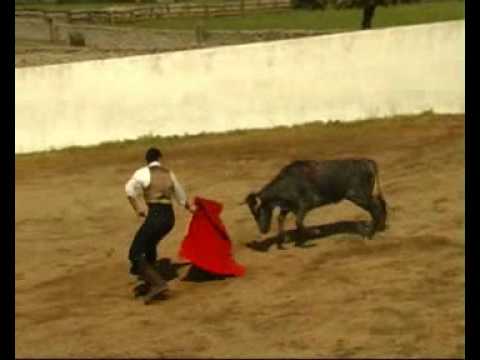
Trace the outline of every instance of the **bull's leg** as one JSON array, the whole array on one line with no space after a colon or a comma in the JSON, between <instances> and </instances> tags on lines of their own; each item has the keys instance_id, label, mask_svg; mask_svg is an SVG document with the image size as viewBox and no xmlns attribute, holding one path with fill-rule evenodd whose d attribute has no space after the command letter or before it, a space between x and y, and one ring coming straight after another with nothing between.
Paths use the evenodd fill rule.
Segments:
<instances>
[{"instance_id":1,"label":"bull's leg","mask_svg":"<svg viewBox=\"0 0 480 360\"><path fill-rule=\"evenodd\" d=\"M377 229L377 224L379 220L379 215L378 208L375 203L372 197L360 192L351 191L347 193L346 198L365 210L368 211L372 218L372 222L369 230L366 235L370 240L374 235Z\"/></svg>"},{"instance_id":2,"label":"bull's leg","mask_svg":"<svg viewBox=\"0 0 480 360\"><path fill-rule=\"evenodd\" d=\"M379 219L379 209L375 202L373 198L371 198L370 197L368 206L366 209L370 214L372 218L371 229L370 228L369 238L371 239L377 231L378 227Z\"/></svg>"},{"instance_id":3,"label":"bull's leg","mask_svg":"<svg viewBox=\"0 0 480 360\"><path fill-rule=\"evenodd\" d=\"M278 217L278 233L277 248L280 249L284 249L283 245L282 245L285 240L286 236L285 232L284 227L285 220L288 213L288 210L284 210L282 209Z\"/></svg>"},{"instance_id":4,"label":"bull's leg","mask_svg":"<svg viewBox=\"0 0 480 360\"><path fill-rule=\"evenodd\" d=\"M306 216L307 212L305 208L300 208L296 213L296 219L297 237L295 243L296 247L304 243L305 241L304 237L306 234L306 232L304 224L304 220Z\"/></svg>"},{"instance_id":5,"label":"bull's leg","mask_svg":"<svg viewBox=\"0 0 480 360\"><path fill-rule=\"evenodd\" d=\"M378 231L382 231L386 229L386 220L387 216L386 203L381 194L377 195L374 195L370 192L368 195L364 193L353 197L351 200L361 207L368 211L371 214L372 220L371 236Z\"/></svg>"},{"instance_id":6,"label":"bull's leg","mask_svg":"<svg viewBox=\"0 0 480 360\"><path fill-rule=\"evenodd\" d=\"M387 206L386 202L383 197L384 196L378 195L372 198L372 206L376 215L375 214L376 222L376 231L383 231L386 229L387 211Z\"/></svg>"}]
</instances>

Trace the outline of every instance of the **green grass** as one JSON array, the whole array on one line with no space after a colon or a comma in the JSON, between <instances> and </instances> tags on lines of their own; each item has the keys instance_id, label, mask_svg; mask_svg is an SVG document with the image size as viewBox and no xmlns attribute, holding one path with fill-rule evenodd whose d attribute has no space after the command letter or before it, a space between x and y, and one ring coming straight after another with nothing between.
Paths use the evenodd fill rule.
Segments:
<instances>
[{"instance_id":1,"label":"green grass","mask_svg":"<svg viewBox=\"0 0 480 360\"><path fill-rule=\"evenodd\" d=\"M413 123L418 124L428 124L439 119L451 117L448 115L444 115L436 114L430 110L419 114L409 115L398 115L389 117L368 119L352 122L343 122L338 120L324 121L314 121L304 124L289 126L278 126L273 128L232 130L220 133L202 133L194 135L176 135L163 137L161 136L145 135L133 140L113 141L104 142L97 145L79 146L70 146L62 149L58 149L20 154L15 154L15 158L19 160L26 158L38 158L68 154L73 155L84 152L111 151L115 151L136 148L146 148L150 146L158 146L164 149L171 149L176 147L185 145L194 146L197 144L212 141L222 140L262 138L268 135L274 136L288 131L303 135L317 133L333 135L346 129L355 129L360 130L367 129L379 131L385 128L399 127Z\"/></svg>"},{"instance_id":2,"label":"green grass","mask_svg":"<svg viewBox=\"0 0 480 360\"><path fill-rule=\"evenodd\" d=\"M203 21L207 30L255 30L278 29L299 29L323 31L336 30L355 30L359 28L362 14L361 9L336 10L330 7L326 11L293 10L277 13L249 14L243 17L237 16L210 18L190 17L150 20L125 25L131 27L180 30L193 30L198 22ZM376 28L465 19L464 0L447 0L447 1L385 7L378 7L372 24ZM113 6L126 6L125 2L119 3L113 2L60 4L45 4L17 5L16 9L26 8L30 9L67 11L72 10L98 10ZM221 0L203 0L198 2L214 3Z\"/></svg>"},{"instance_id":3,"label":"green grass","mask_svg":"<svg viewBox=\"0 0 480 360\"><path fill-rule=\"evenodd\" d=\"M255 30L278 29L300 29L326 31L331 30L349 30L358 29L361 21L362 11L358 9L337 10L330 8L324 11L290 10L279 13L252 14L242 17L238 16L211 18L204 19L206 30ZM464 19L464 1L454 0L442 2L392 6L377 8L373 23L374 28L437 22ZM163 29L190 30L194 28L201 18L178 18L151 20L135 23L136 27Z\"/></svg>"}]
</instances>

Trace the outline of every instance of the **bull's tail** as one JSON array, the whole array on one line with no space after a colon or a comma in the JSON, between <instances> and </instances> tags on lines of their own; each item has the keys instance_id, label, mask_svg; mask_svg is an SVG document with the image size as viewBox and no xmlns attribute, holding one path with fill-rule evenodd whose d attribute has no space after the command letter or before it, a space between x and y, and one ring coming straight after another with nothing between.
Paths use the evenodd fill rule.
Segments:
<instances>
[{"instance_id":1,"label":"bull's tail","mask_svg":"<svg viewBox=\"0 0 480 360\"><path fill-rule=\"evenodd\" d=\"M373 160L370 160L369 163L375 179L374 188L373 192L375 196L379 196L377 197L384 199L382 191L381 186L379 175L378 167L377 163Z\"/></svg>"}]
</instances>

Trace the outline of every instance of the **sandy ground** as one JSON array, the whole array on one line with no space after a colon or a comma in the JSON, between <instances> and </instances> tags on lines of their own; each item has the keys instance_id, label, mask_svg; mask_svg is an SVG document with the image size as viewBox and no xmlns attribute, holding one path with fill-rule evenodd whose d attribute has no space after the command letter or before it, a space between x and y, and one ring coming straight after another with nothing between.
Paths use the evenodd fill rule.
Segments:
<instances>
[{"instance_id":1,"label":"sandy ground","mask_svg":"<svg viewBox=\"0 0 480 360\"><path fill-rule=\"evenodd\" d=\"M177 276L170 280L171 298L146 306L131 294L135 280L128 275L127 251L132 237L140 223L135 217L124 196L123 185L133 170L142 164L143 151L153 142L117 144L98 147L16 157L15 229L16 357L358 357L464 357L464 116L426 115L343 125L314 125L223 135L202 136L158 143L167 155L166 162L183 182L191 196L199 195L222 201L226 207L222 216L233 241L236 259L248 268L245 277L205 282L182 281L190 266L177 266ZM340 233L311 240L309 247L299 248L290 243L284 252L273 247L259 251L246 245L257 239L257 231L246 207L237 205L249 191L256 190L290 160L336 158L365 155L377 160L385 196L389 204L389 228L369 241L356 234ZM307 225L312 226L346 220L368 220L368 215L351 203L344 202L316 210L307 217ZM160 255L179 265L177 253L189 220L188 213L176 207L177 223L175 230L159 244Z\"/></svg>"}]
</instances>

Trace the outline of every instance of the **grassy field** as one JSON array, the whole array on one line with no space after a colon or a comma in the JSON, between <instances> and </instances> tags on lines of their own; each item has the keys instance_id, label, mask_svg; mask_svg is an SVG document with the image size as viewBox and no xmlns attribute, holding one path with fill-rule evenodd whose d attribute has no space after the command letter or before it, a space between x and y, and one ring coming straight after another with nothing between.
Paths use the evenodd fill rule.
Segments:
<instances>
[{"instance_id":1,"label":"grassy field","mask_svg":"<svg viewBox=\"0 0 480 360\"><path fill-rule=\"evenodd\" d=\"M16 4L15 7L18 10L26 9L50 11L91 10L100 10L113 7L118 8L120 7L125 8L153 6L158 5L155 1L136 3L133 1L128 2L108 1L96 2L92 1L92 2L67 3L57 4L42 3L24 4ZM223 0L207 0L206 3L216 3L223 2ZM162 0L162 4L167 3L173 3L177 1L173 0ZM189 2L197 2L204 3L203 0L193 0Z\"/></svg>"},{"instance_id":2,"label":"grassy field","mask_svg":"<svg viewBox=\"0 0 480 360\"><path fill-rule=\"evenodd\" d=\"M243 17L220 17L203 19L207 30L253 30L276 29L298 29L319 30L344 29L342 30L358 29L361 19L361 11L357 9L336 10L330 8L324 11L290 10L281 13L269 14L254 14ZM386 7L378 7L373 22L374 28L436 22L463 19L465 16L464 1L450 1L446 2L429 3L410 5L401 5ZM141 27L161 29L193 29L198 22L199 18L173 18L169 19L150 20L137 23L136 26Z\"/></svg>"},{"instance_id":3,"label":"grassy field","mask_svg":"<svg viewBox=\"0 0 480 360\"><path fill-rule=\"evenodd\" d=\"M282 29L335 30L351 30L358 29L361 18L361 10L355 9L336 10L328 7L326 11L290 10L279 13L266 13L254 14L243 17L237 16L210 18L203 19L207 30L249 30ZM374 27L384 27L406 25L463 19L465 17L464 0L452 0L447 1L385 7L379 7L376 12L373 23ZM26 8L31 9L69 11L67 10L83 10L87 9L98 10L114 6L131 6L136 4L113 3L63 4L47 4L17 5L16 9ZM135 26L144 28L167 29L193 29L201 18L182 17L178 18L151 20L135 23ZM206 0L205 3L215 3L219 0ZM128 26L133 26L129 22Z\"/></svg>"}]
</instances>

